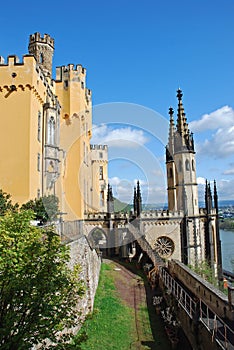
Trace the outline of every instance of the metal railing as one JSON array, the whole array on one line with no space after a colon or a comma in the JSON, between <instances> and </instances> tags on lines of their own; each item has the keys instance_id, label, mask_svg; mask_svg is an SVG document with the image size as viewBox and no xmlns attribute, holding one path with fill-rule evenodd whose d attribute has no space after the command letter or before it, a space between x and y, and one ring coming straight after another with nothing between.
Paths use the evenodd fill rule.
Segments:
<instances>
[{"instance_id":1,"label":"metal railing","mask_svg":"<svg viewBox=\"0 0 234 350\"><path fill-rule=\"evenodd\" d=\"M194 319L196 311L196 304L197 304L192 298L183 288L179 283L175 281L175 280L164 268L160 266L159 269L159 274L164 284L168 289L168 292L172 294L177 300L178 302L188 315L191 319Z\"/></svg>"},{"instance_id":2,"label":"metal railing","mask_svg":"<svg viewBox=\"0 0 234 350\"><path fill-rule=\"evenodd\" d=\"M226 323L215 313L201 300L200 301L200 317L199 319L211 334L212 335L212 339L214 339L218 342L222 349L233 350L234 350L234 332L232 328Z\"/></svg>"},{"instance_id":3,"label":"metal railing","mask_svg":"<svg viewBox=\"0 0 234 350\"><path fill-rule=\"evenodd\" d=\"M197 320L203 324L210 333L213 341L215 340L220 346L222 349L229 350L234 350L234 332L231 326L226 323L215 313L200 299L199 302L194 301L193 299L175 279L161 266L159 268L159 275L165 287L167 287L169 292L176 298L178 302L192 320Z\"/></svg>"}]
</instances>

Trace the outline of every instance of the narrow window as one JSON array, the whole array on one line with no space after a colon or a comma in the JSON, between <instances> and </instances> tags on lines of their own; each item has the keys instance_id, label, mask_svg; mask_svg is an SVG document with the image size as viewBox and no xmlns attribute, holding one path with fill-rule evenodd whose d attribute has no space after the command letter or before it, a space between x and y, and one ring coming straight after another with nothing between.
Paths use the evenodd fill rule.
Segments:
<instances>
[{"instance_id":1,"label":"narrow window","mask_svg":"<svg viewBox=\"0 0 234 350\"><path fill-rule=\"evenodd\" d=\"M42 63L44 62L44 58L43 53L40 53L39 59L39 63L43 64Z\"/></svg>"},{"instance_id":2,"label":"narrow window","mask_svg":"<svg viewBox=\"0 0 234 350\"><path fill-rule=\"evenodd\" d=\"M64 80L64 87L67 88L68 88L68 80Z\"/></svg>"},{"instance_id":3,"label":"narrow window","mask_svg":"<svg viewBox=\"0 0 234 350\"><path fill-rule=\"evenodd\" d=\"M84 89L84 82L81 82L81 88Z\"/></svg>"},{"instance_id":4,"label":"narrow window","mask_svg":"<svg viewBox=\"0 0 234 350\"><path fill-rule=\"evenodd\" d=\"M186 160L185 165L186 171L189 171L190 169L189 162L190 161Z\"/></svg>"},{"instance_id":5,"label":"narrow window","mask_svg":"<svg viewBox=\"0 0 234 350\"><path fill-rule=\"evenodd\" d=\"M38 115L38 131L37 136L39 143L41 140L41 113L39 110Z\"/></svg>"},{"instance_id":6,"label":"narrow window","mask_svg":"<svg viewBox=\"0 0 234 350\"><path fill-rule=\"evenodd\" d=\"M99 158L102 159L103 157L103 153L101 152L99 152Z\"/></svg>"},{"instance_id":7,"label":"narrow window","mask_svg":"<svg viewBox=\"0 0 234 350\"><path fill-rule=\"evenodd\" d=\"M55 144L55 121L54 117L50 117L48 124L48 136L47 138L48 144L53 145Z\"/></svg>"},{"instance_id":8,"label":"narrow window","mask_svg":"<svg viewBox=\"0 0 234 350\"><path fill-rule=\"evenodd\" d=\"M192 160L192 171L195 171L195 167L194 160Z\"/></svg>"},{"instance_id":9,"label":"narrow window","mask_svg":"<svg viewBox=\"0 0 234 350\"><path fill-rule=\"evenodd\" d=\"M169 177L172 178L173 176L173 172L172 168L170 168L169 173Z\"/></svg>"},{"instance_id":10,"label":"narrow window","mask_svg":"<svg viewBox=\"0 0 234 350\"><path fill-rule=\"evenodd\" d=\"M104 205L104 191L101 191L100 194L100 207L103 207Z\"/></svg>"},{"instance_id":11,"label":"narrow window","mask_svg":"<svg viewBox=\"0 0 234 350\"><path fill-rule=\"evenodd\" d=\"M38 189L37 192L37 197L39 200L40 196L40 189Z\"/></svg>"},{"instance_id":12,"label":"narrow window","mask_svg":"<svg viewBox=\"0 0 234 350\"><path fill-rule=\"evenodd\" d=\"M103 180L103 166L100 166L99 169L99 180Z\"/></svg>"},{"instance_id":13,"label":"narrow window","mask_svg":"<svg viewBox=\"0 0 234 350\"><path fill-rule=\"evenodd\" d=\"M37 170L40 171L40 153L38 153L37 158Z\"/></svg>"}]
</instances>

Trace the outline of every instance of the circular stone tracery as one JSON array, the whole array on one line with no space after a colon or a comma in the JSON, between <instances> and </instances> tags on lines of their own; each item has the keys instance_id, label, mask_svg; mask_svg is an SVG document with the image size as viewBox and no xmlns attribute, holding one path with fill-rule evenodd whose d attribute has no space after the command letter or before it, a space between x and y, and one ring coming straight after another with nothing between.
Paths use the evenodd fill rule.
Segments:
<instances>
[{"instance_id":1,"label":"circular stone tracery","mask_svg":"<svg viewBox=\"0 0 234 350\"><path fill-rule=\"evenodd\" d=\"M175 247L174 248L174 243L170 238L165 236L162 236L158 238L155 243L155 249L159 256L163 258L167 258L171 256L173 254Z\"/></svg>"}]
</instances>

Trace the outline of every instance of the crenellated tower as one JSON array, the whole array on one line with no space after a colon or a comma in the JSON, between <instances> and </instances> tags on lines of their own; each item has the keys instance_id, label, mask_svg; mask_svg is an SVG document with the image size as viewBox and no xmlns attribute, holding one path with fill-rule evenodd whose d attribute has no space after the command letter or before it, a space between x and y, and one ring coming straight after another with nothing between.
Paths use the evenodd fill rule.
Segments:
<instances>
[{"instance_id":1,"label":"crenellated tower","mask_svg":"<svg viewBox=\"0 0 234 350\"><path fill-rule=\"evenodd\" d=\"M52 64L54 49L54 40L50 35L46 34L45 33L43 37L37 32L30 36L28 49L29 53L30 54L34 55L35 58L37 62L42 69L45 75L49 77L52 77Z\"/></svg>"}]
</instances>

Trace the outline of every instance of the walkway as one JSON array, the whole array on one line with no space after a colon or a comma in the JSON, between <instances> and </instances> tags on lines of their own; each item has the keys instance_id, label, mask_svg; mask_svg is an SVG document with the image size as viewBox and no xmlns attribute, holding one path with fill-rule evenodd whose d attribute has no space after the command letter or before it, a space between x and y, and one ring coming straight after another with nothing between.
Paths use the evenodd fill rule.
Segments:
<instances>
[{"instance_id":1,"label":"walkway","mask_svg":"<svg viewBox=\"0 0 234 350\"><path fill-rule=\"evenodd\" d=\"M156 313L155 307L152 303L153 296L159 291L152 291L148 283L141 270L137 270L134 263L123 263L115 261L113 269L116 288L123 301L129 306L134 309L135 323L137 338L135 342L131 344L131 349L144 350L149 349L154 350L171 350L172 346L164 329L164 323L161 317L161 315ZM177 346L178 349L184 349L189 350L191 348L183 334L180 337L180 342ZM110 262L110 260L105 260L105 262Z\"/></svg>"}]
</instances>

